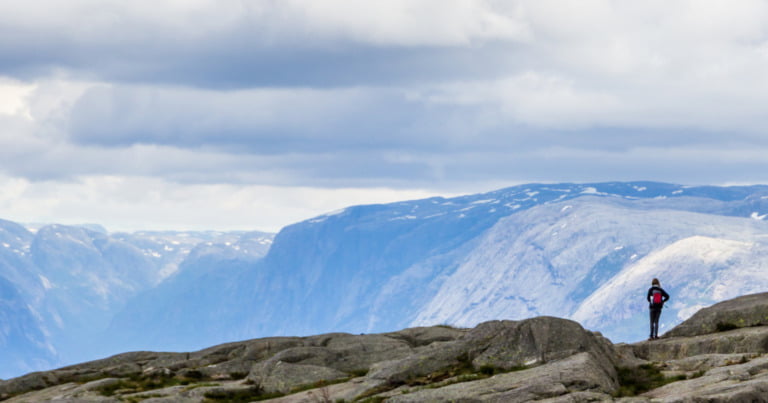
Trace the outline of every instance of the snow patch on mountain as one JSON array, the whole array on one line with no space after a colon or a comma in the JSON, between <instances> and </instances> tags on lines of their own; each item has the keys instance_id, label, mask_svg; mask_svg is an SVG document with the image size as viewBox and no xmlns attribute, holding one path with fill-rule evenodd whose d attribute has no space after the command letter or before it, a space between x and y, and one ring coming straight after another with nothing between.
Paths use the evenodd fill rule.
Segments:
<instances>
[{"instance_id":1,"label":"snow patch on mountain","mask_svg":"<svg viewBox=\"0 0 768 403\"><path fill-rule=\"evenodd\" d=\"M27 318L16 327L38 326L41 346L48 342L63 354L78 354L71 347L102 356L128 349L189 350L228 341L262 336L317 334L331 331L384 332L414 325L454 324L468 327L487 319L520 319L541 315L582 318L616 341L631 341L647 337L647 304L644 297L652 275L657 275L673 297L662 316L662 327L668 327L715 299L765 288L765 241L768 186L698 187L649 182L614 182L590 184L528 184L481 194L350 207L285 227L274 239L259 233L185 232L146 232L111 234L88 227L47 226L34 231L0 220L0 255L0 272L22 296L23 305L5 306L8 312ZM92 342L94 333L101 333L104 339ZM668 272L653 272L664 266Z\"/></svg>"},{"instance_id":2,"label":"snow patch on mountain","mask_svg":"<svg viewBox=\"0 0 768 403\"><path fill-rule=\"evenodd\" d=\"M753 281L763 273L761 245L768 240L768 227L764 222L743 218L698 213L673 209L681 203L667 198L641 202L623 198L585 196L566 203L542 204L502 219L485 233L431 300L419 312L412 325L448 323L460 326L473 326L482 321L501 318L520 319L540 315L570 317L621 341L643 338L643 326L647 323L644 295L653 277L662 278L674 295L665 324L677 322L695 307L768 287L767 280ZM697 200L700 209L719 208L717 201ZM689 263L678 270L659 270L664 267L675 267L673 261L697 262L695 267ZM711 298L699 298L703 291ZM686 279L689 286L679 286Z\"/></svg>"},{"instance_id":3,"label":"snow patch on mountain","mask_svg":"<svg viewBox=\"0 0 768 403\"><path fill-rule=\"evenodd\" d=\"M237 232L143 232L110 234L96 226L38 225L33 231L13 222L0 220L0 331L0 377L4 378L28 372L99 357L104 351L96 337L107 328L112 318L133 297L158 285L176 274L200 244L223 245L218 249L213 248L210 253L224 253L228 258L239 255L252 259L264 256L271 245L273 234Z\"/></svg>"},{"instance_id":4,"label":"snow patch on mountain","mask_svg":"<svg viewBox=\"0 0 768 403\"><path fill-rule=\"evenodd\" d=\"M637 339L642 336L647 324L647 309L646 292L653 277L661 279L663 288L673 296L665 306L661 324L667 329L685 319L701 308L735 296L768 290L768 278L764 275L768 269L768 254L765 247L768 240L768 228L764 227L757 233L754 228L746 228L735 218L729 223L721 221L719 238L709 236L695 235L674 242L653 252L627 267L585 299L573 314L572 319L579 321L587 327L603 331L608 337L620 340Z\"/></svg>"}]
</instances>

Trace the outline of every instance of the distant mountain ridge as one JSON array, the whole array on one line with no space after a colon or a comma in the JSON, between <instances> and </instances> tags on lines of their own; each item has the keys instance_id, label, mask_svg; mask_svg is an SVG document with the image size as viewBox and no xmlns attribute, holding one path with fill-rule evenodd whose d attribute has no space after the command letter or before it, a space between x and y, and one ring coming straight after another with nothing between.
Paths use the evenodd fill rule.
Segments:
<instances>
[{"instance_id":1,"label":"distant mountain ridge","mask_svg":"<svg viewBox=\"0 0 768 403\"><path fill-rule=\"evenodd\" d=\"M243 267L233 278L208 275L201 279L208 287L180 288L173 301L156 289L144 296L143 306L181 306L195 300L189 315L168 315L164 326L141 332L131 330L151 328L148 312L131 303L112 325L129 349L144 349L160 344L167 349L181 351L207 346L195 332L176 332L192 323L203 323L221 337L220 341L277 335L306 335L334 331L361 333L389 331L410 326L444 323L468 327L489 319L520 319L544 314L601 322L597 328L618 341L645 338L644 295L651 278L640 278L625 287L612 288L623 296L601 307L589 306L615 276L643 262L649 268L647 259L670 245L695 236L759 244L768 230L768 224L756 218L768 212L768 186L694 187L652 182L616 182L589 184L524 185L481 194L450 198L433 198L380 205L355 206L285 227L276 237L268 255L251 267ZM656 272L674 296L663 316L665 329L677 323L696 307L728 296L709 293L710 283L687 287L659 268ZM765 281L752 275L749 282L731 291L737 293L768 286ZM722 267L705 266L705 270L725 272Z\"/></svg>"},{"instance_id":2,"label":"distant mountain ridge","mask_svg":"<svg viewBox=\"0 0 768 403\"><path fill-rule=\"evenodd\" d=\"M89 227L51 225L29 228L9 221L0 220L0 324L0 378L95 357L113 349L98 341L115 315L130 298L184 272L184 267L201 258L205 251L217 246L241 257L254 260L264 256L274 236L266 233L178 232L108 233ZM234 249L247 242L248 248Z\"/></svg>"},{"instance_id":3,"label":"distant mountain ridge","mask_svg":"<svg viewBox=\"0 0 768 403\"><path fill-rule=\"evenodd\" d=\"M528 184L475 195L450 198L433 198L377 205L355 206L287 226L276 235L266 255L243 253L256 238L235 236L226 242L200 243L177 264L177 274L158 280L162 265L145 270L117 270L126 277L112 283L104 279L81 290L93 300L101 298L96 285L108 285L116 290L105 295L121 297L98 336L96 344L108 352L138 350L189 351L224 342L279 335L301 336L331 332L374 333L441 323L470 328L485 320L520 319L543 315L573 318L617 342L646 339L647 313L644 296L652 277L658 277L673 297L662 316L662 330L671 328L701 307L730 297L768 289L768 257L763 251L768 239L768 186L696 187L650 182L612 182L588 184ZM126 246L153 242L140 234L106 237L102 234L84 243L114 258ZM145 258L132 254L133 263L124 265L122 259L96 258L105 266L136 267ZM60 270L73 270L82 259L73 259ZM74 234L69 245L78 251L83 245ZM51 295L37 279L37 295Z\"/></svg>"}]
</instances>

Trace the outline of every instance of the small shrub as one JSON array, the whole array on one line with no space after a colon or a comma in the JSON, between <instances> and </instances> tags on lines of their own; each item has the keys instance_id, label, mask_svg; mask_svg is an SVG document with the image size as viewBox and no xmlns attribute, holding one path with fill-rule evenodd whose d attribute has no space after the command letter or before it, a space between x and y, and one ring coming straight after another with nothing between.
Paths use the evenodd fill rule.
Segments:
<instances>
[{"instance_id":1,"label":"small shrub","mask_svg":"<svg viewBox=\"0 0 768 403\"><path fill-rule=\"evenodd\" d=\"M479 369L480 374L488 376L492 376L496 373L497 369L496 367L487 364L482 366Z\"/></svg>"},{"instance_id":2,"label":"small shrub","mask_svg":"<svg viewBox=\"0 0 768 403\"><path fill-rule=\"evenodd\" d=\"M126 403L138 403L148 399L155 398L162 398L166 397L166 395L156 394L144 394L137 396L125 397L121 397L120 400Z\"/></svg>"},{"instance_id":3,"label":"small shrub","mask_svg":"<svg viewBox=\"0 0 768 403\"><path fill-rule=\"evenodd\" d=\"M363 400L361 400L361 403L380 403L385 401L386 399L385 397L377 396L373 396L375 397L370 397L366 398Z\"/></svg>"},{"instance_id":4,"label":"small shrub","mask_svg":"<svg viewBox=\"0 0 768 403\"><path fill-rule=\"evenodd\" d=\"M705 370L700 370L696 372L690 375L691 376L687 379L695 379L703 376L707 371Z\"/></svg>"},{"instance_id":5,"label":"small shrub","mask_svg":"<svg viewBox=\"0 0 768 403\"><path fill-rule=\"evenodd\" d=\"M718 322L716 325L716 330L719 332L724 332L732 330L740 328L739 327L739 326L733 323L727 322Z\"/></svg>"},{"instance_id":6,"label":"small shrub","mask_svg":"<svg viewBox=\"0 0 768 403\"><path fill-rule=\"evenodd\" d=\"M370 371L366 368L360 368L362 369L358 369L350 371L348 373L352 378L357 377L361 377L367 375L367 373Z\"/></svg>"},{"instance_id":7,"label":"small shrub","mask_svg":"<svg viewBox=\"0 0 768 403\"><path fill-rule=\"evenodd\" d=\"M203 373L198 370L190 370L183 373L184 377L189 379L192 380L202 380L204 377Z\"/></svg>"},{"instance_id":8,"label":"small shrub","mask_svg":"<svg viewBox=\"0 0 768 403\"><path fill-rule=\"evenodd\" d=\"M279 397L283 396L283 394L277 393L264 393L263 389L259 386L254 386L244 389L216 389L205 392L204 397L207 399L215 401L223 401L235 403L242 403Z\"/></svg>"}]
</instances>

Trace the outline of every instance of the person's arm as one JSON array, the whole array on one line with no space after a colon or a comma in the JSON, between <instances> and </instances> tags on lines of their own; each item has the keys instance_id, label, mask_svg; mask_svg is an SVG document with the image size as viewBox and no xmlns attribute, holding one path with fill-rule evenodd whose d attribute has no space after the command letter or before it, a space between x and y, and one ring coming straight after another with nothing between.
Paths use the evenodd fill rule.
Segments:
<instances>
[{"instance_id":1,"label":"person's arm","mask_svg":"<svg viewBox=\"0 0 768 403\"><path fill-rule=\"evenodd\" d=\"M663 301L664 303L669 300L670 296L669 295L666 291L662 289L662 293Z\"/></svg>"},{"instance_id":2,"label":"person's arm","mask_svg":"<svg viewBox=\"0 0 768 403\"><path fill-rule=\"evenodd\" d=\"M647 301L650 302L651 302L652 290L652 288L649 288L647 295Z\"/></svg>"}]
</instances>

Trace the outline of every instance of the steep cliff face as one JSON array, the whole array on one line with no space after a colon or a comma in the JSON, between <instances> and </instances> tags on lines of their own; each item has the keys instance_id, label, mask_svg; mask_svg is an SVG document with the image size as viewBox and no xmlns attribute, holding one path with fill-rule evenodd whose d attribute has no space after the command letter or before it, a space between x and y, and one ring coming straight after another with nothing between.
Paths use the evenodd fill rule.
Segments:
<instances>
[{"instance_id":1,"label":"steep cliff face","mask_svg":"<svg viewBox=\"0 0 768 403\"><path fill-rule=\"evenodd\" d=\"M764 187L689 187L659 183L633 183L525 185L487 193L447 199L439 198L348 208L286 227L277 236L268 256L253 265L232 267L227 277L216 271L200 275L198 284L165 287L134 300L114 323L115 332L136 348L192 349L223 341L272 335L306 335L332 331L383 332L408 327L441 324L469 327L498 318L517 320L545 314L574 319L616 341L635 341L647 337L645 323L645 293L653 277L659 277L673 296L662 317L662 329L666 331L702 307L741 294L768 289L768 277L760 275L768 265L768 223L760 219L768 210L768 190ZM178 345L171 345L171 332L199 321L221 331L217 334L185 332ZM174 315L163 316L162 327L156 325L160 307L173 307Z\"/></svg>"},{"instance_id":2,"label":"steep cliff face","mask_svg":"<svg viewBox=\"0 0 768 403\"><path fill-rule=\"evenodd\" d=\"M12 402L36 402L61 399L113 402L151 399L158 402L244 401L270 399L277 402L356 401L418 402L427 401L474 401L519 402L550 399L554 402L607 401L723 402L764 401L768 388L768 326L751 322L751 326L681 337L666 335L658 341L614 345L607 339L573 321L552 317L538 317L519 321L488 321L468 330L443 326L406 329L398 332L364 335L334 333L305 337L277 337L230 343L191 353L135 352L0 382L0 398ZM699 330L710 318L768 316L768 293L744 297L711 307L687 323Z\"/></svg>"}]
</instances>

